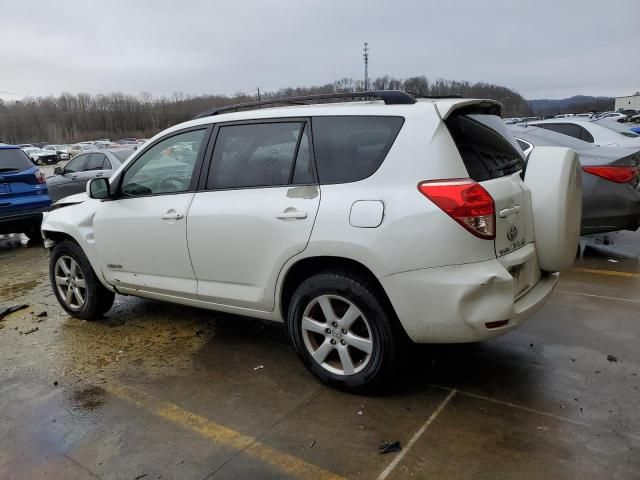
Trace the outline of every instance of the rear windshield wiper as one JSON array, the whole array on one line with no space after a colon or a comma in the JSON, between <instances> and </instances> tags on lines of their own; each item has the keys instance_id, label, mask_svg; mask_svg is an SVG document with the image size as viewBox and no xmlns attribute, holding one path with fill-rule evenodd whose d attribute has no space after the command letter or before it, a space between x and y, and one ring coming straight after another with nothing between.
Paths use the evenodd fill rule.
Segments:
<instances>
[{"instance_id":1,"label":"rear windshield wiper","mask_svg":"<svg viewBox=\"0 0 640 480\"><path fill-rule=\"evenodd\" d=\"M6 172L4 173L11 172L16 172L20 171L20 170L16 168L6 167L0 167L0 172Z\"/></svg>"}]
</instances>

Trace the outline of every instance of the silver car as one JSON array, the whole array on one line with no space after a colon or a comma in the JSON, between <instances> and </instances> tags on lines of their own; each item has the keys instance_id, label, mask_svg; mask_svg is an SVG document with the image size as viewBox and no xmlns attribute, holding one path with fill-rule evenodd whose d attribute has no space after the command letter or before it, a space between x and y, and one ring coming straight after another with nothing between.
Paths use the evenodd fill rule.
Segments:
<instances>
[{"instance_id":1,"label":"silver car","mask_svg":"<svg viewBox=\"0 0 640 480\"><path fill-rule=\"evenodd\" d=\"M624 230L636 230L640 225L640 181L639 176L640 150L632 148L610 147L599 147L587 142L569 136L533 126L508 125L508 127L527 157L536 146L561 146L570 148L577 152L583 169L583 202L581 235Z\"/></svg>"},{"instance_id":2,"label":"silver car","mask_svg":"<svg viewBox=\"0 0 640 480\"><path fill-rule=\"evenodd\" d=\"M88 181L94 178L103 177L107 178L135 151L132 149L115 149L110 150L91 151L77 155L63 167L57 167L54 171L54 175L46 179L50 197L54 202L60 199L74 194L83 192Z\"/></svg>"}]
</instances>

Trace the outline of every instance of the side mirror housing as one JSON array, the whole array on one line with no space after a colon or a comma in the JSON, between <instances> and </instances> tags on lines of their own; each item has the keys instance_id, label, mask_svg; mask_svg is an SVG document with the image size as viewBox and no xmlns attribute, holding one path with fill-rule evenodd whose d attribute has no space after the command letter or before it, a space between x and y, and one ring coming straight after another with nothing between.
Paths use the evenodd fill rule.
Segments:
<instances>
[{"instance_id":1,"label":"side mirror housing","mask_svg":"<svg viewBox=\"0 0 640 480\"><path fill-rule=\"evenodd\" d=\"M111 197L110 189L110 185L108 179L104 178L94 178L87 183L86 192L89 197L95 199L103 200Z\"/></svg>"},{"instance_id":2,"label":"side mirror housing","mask_svg":"<svg viewBox=\"0 0 640 480\"><path fill-rule=\"evenodd\" d=\"M63 168L61 167L55 167L54 170L54 175L62 175L63 173Z\"/></svg>"}]
</instances>

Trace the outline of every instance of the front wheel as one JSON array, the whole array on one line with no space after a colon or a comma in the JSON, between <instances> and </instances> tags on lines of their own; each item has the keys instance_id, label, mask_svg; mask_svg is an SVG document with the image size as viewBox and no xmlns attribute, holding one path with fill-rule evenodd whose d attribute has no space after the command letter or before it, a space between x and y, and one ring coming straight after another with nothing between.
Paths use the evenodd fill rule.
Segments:
<instances>
[{"instance_id":1,"label":"front wheel","mask_svg":"<svg viewBox=\"0 0 640 480\"><path fill-rule=\"evenodd\" d=\"M292 297L287 323L288 330L297 351L305 366L325 383L333 387L350 390L370 390L382 386L390 378L396 365L402 339L394 322L393 314L385 304L379 300L381 294L370 282L343 272L328 272L315 275L302 282Z\"/></svg>"},{"instance_id":2,"label":"front wheel","mask_svg":"<svg viewBox=\"0 0 640 480\"><path fill-rule=\"evenodd\" d=\"M50 256L49 269L51 286L61 306L73 317L88 320L93 320L101 318L103 314L109 310L113 304L115 297L114 293L105 288L97 278L88 259L79 245L66 239L55 246Z\"/></svg>"}]
</instances>

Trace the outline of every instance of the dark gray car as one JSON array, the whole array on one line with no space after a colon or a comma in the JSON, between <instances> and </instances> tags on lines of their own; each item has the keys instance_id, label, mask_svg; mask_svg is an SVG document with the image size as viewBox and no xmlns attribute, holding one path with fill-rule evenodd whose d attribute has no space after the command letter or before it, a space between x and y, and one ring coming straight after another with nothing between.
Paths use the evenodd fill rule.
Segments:
<instances>
[{"instance_id":1,"label":"dark gray car","mask_svg":"<svg viewBox=\"0 0 640 480\"><path fill-rule=\"evenodd\" d=\"M84 192L88 181L94 178L103 177L107 178L135 151L132 149L117 149L112 150L107 150L91 151L77 155L63 167L59 167L54 170L54 175L46 179L50 197L54 202L62 198L78 193Z\"/></svg>"},{"instance_id":2,"label":"dark gray car","mask_svg":"<svg viewBox=\"0 0 640 480\"><path fill-rule=\"evenodd\" d=\"M532 126L509 125L508 127L527 157L535 146L560 146L573 149L578 154L583 171L583 203L581 235L621 230L636 230L640 225L640 181L639 177L640 151L634 148L602 147L555 132Z\"/></svg>"}]
</instances>

